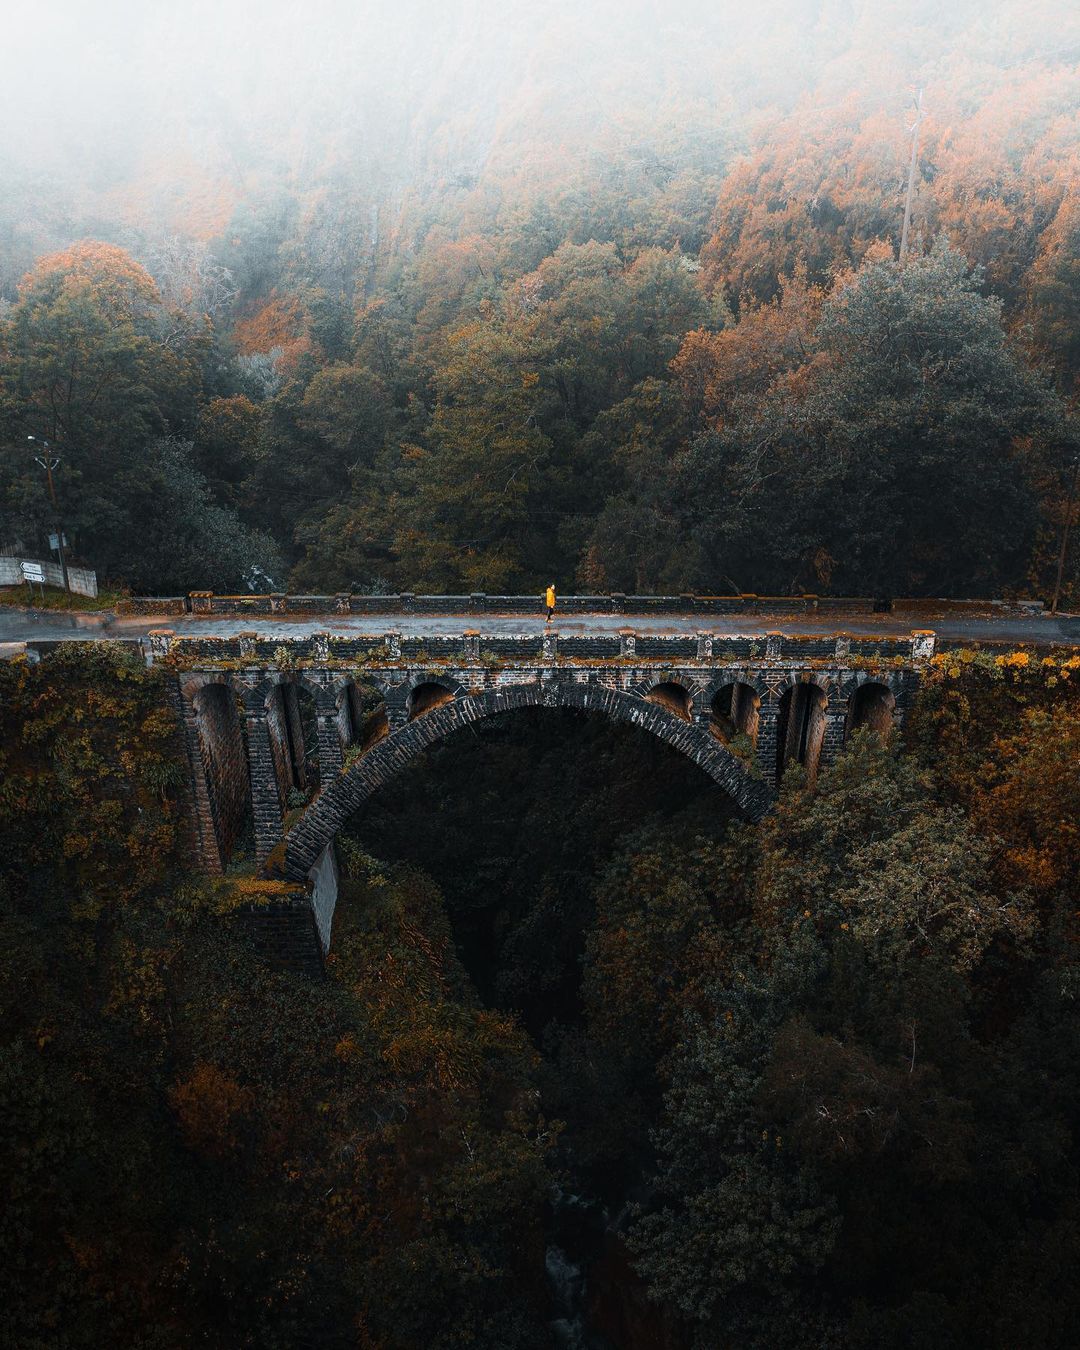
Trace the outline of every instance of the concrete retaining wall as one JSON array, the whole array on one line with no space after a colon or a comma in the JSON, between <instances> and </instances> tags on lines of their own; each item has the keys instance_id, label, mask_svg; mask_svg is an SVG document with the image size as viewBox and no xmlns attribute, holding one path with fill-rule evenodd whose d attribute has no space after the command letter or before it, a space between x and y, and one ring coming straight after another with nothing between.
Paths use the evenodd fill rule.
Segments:
<instances>
[{"instance_id":1,"label":"concrete retaining wall","mask_svg":"<svg viewBox=\"0 0 1080 1350\"><path fill-rule=\"evenodd\" d=\"M26 583L21 566L24 561L35 564L43 570L46 584L60 589L64 588L63 570L58 562L19 556L0 555L0 586L14 586ZM71 593L95 599L98 593L97 579L95 570L68 565L69 588Z\"/></svg>"}]
</instances>

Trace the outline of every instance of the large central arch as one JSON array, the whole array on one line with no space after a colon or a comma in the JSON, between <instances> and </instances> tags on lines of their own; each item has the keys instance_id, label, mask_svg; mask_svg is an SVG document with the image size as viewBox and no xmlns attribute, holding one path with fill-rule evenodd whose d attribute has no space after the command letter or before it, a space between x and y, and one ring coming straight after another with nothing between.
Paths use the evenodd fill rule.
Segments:
<instances>
[{"instance_id":1,"label":"large central arch","mask_svg":"<svg viewBox=\"0 0 1080 1350\"><path fill-rule=\"evenodd\" d=\"M742 815L750 820L761 819L773 801L770 790L706 728L689 722L660 703L595 684L555 679L506 687L477 694L461 694L421 715L384 738L360 757L323 790L285 839L285 873L290 879L304 880L346 821L379 788L432 745L476 721L513 710L532 707L561 707L594 712L647 730L694 762L727 793Z\"/></svg>"}]
</instances>

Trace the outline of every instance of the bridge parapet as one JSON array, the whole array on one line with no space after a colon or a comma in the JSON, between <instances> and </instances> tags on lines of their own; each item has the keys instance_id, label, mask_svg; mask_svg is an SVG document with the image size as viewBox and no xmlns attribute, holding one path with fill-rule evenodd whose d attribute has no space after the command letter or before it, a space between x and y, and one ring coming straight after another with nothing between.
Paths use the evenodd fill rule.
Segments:
<instances>
[{"instance_id":1,"label":"bridge parapet","mask_svg":"<svg viewBox=\"0 0 1080 1350\"><path fill-rule=\"evenodd\" d=\"M346 614L368 616L383 614L438 615L465 614L535 615L543 612L539 596L473 594L451 595L419 595L408 592L389 595L358 595L340 592L333 595L221 595L208 591L194 591L183 597L136 597L120 602L121 612L145 614L191 613L218 616L286 614L293 615ZM891 603L867 597L842 597L807 594L795 596L760 596L749 592L737 595L640 595L611 593L596 595L560 595L559 612L570 614L678 614L725 615L843 613L864 615L889 609Z\"/></svg>"},{"instance_id":2,"label":"bridge parapet","mask_svg":"<svg viewBox=\"0 0 1080 1350\"><path fill-rule=\"evenodd\" d=\"M473 663L487 668L581 664L692 664L713 667L743 662L783 665L890 663L899 667L932 659L935 647L934 632L918 629L907 635L789 635L777 632L761 636L639 633L628 627L615 634L560 635L556 628L537 633L487 635L471 629L460 633L405 636L394 629L380 635L351 636L322 632L301 636L267 636L248 631L229 636L177 635L170 629L156 629L149 634L152 659L167 658L179 668L257 666L276 668L312 666L330 669Z\"/></svg>"},{"instance_id":3,"label":"bridge parapet","mask_svg":"<svg viewBox=\"0 0 1080 1350\"><path fill-rule=\"evenodd\" d=\"M912 622L930 623L936 618L973 618L1034 617L1043 612L1042 601L1019 599L989 599L899 598L884 600L861 596L832 596L804 595L762 596L751 593L728 595L634 595L613 593L598 595L560 595L558 612L569 615L720 616L781 618L804 615L833 617L840 626L845 615L856 617L882 613L908 616ZM208 591L194 591L185 596L161 597L132 596L117 602L116 611L122 615L165 618L194 613L204 617L274 616L304 620L321 616L356 616L541 615L541 597L479 594L448 596L419 595L408 592L389 595L359 595L341 592L332 595L221 595Z\"/></svg>"}]
</instances>

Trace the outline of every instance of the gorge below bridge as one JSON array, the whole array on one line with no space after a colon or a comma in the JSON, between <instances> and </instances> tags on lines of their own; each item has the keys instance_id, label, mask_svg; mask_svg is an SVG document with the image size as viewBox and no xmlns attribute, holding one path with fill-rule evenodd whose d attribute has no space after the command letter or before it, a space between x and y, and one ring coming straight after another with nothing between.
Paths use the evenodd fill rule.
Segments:
<instances>
[{"instance_id":1,"label":"gorge below bridge","mask_svg":"<svg viewBox=\"0 0 1080 1350\"><path fill-rule=\"evenodd\" d=\"M1071 620L1049 619L1037 607L910 602L885 609L869 601L742 597L570 597L561 601L556 622L546 624L534 597L217 597L204 592L172 600L133 600L117 616L80 616L65 630L39 615L0 620L0 645L40 658L54 641L110 639L139 643L149 663L162 662L185 735L197 861L210 873L222 873L252 834L256 865L263 875L293 883L290 893L252 915L257 946L286 965L317 970L328 947L338 884L333 845L337 832L371 795L434 744L481 719L527 707L566 708L595 713L649 732L697 764L745 819L757 821L770 809L780 777L797 762L812 780L861 726L883 734L902 723L925 667L941 642L1074 645Z\"/></svg>"}]
</instances>

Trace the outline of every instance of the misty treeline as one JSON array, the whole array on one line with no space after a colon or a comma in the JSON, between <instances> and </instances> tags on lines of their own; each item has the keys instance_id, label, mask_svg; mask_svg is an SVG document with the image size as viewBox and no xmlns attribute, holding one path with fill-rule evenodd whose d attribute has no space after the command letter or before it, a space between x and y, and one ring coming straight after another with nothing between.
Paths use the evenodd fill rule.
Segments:
<instances>
[{"instance_id":1,"label":"misty treeline","mask_svg":"<svg viewBox=\"0 0 1080 1350\"><path fill-rule=\"evenodd\" d=\"M61 512L78 552L105 577L145 592L283 586L304 590L531 591L553 579L564 589L982 595L1050 592L1074 491L1078 443L1073 410L1080 370L1080 198L1076 197L1079 89L1072 19L1046 4L903 7L902 37L888 42L891 6L789 5L766 32L744 17L722 38L704 11L667 24L634 5L604 33L597 12L560 31L560 10L501 49L484 84L477 47L443 15L401 68L416 101L386 117L382 142L354 89L334 122L310 109L286 131L257 88L245 136L215 102L189 132L206 153L194 161L132 120L138 155L119 133L96 173L42 180L15 159L0 216L1 542L40 546L55 518L26 436L53 442ZM926 74L909 257L896 263L909 147L910 70ZM605 76L574 85L574 58ZM559 31L609 46L558 44ZM1065 586L1076 587L1075 549L1068 552Z\"/></svg>"}]
</instances>

